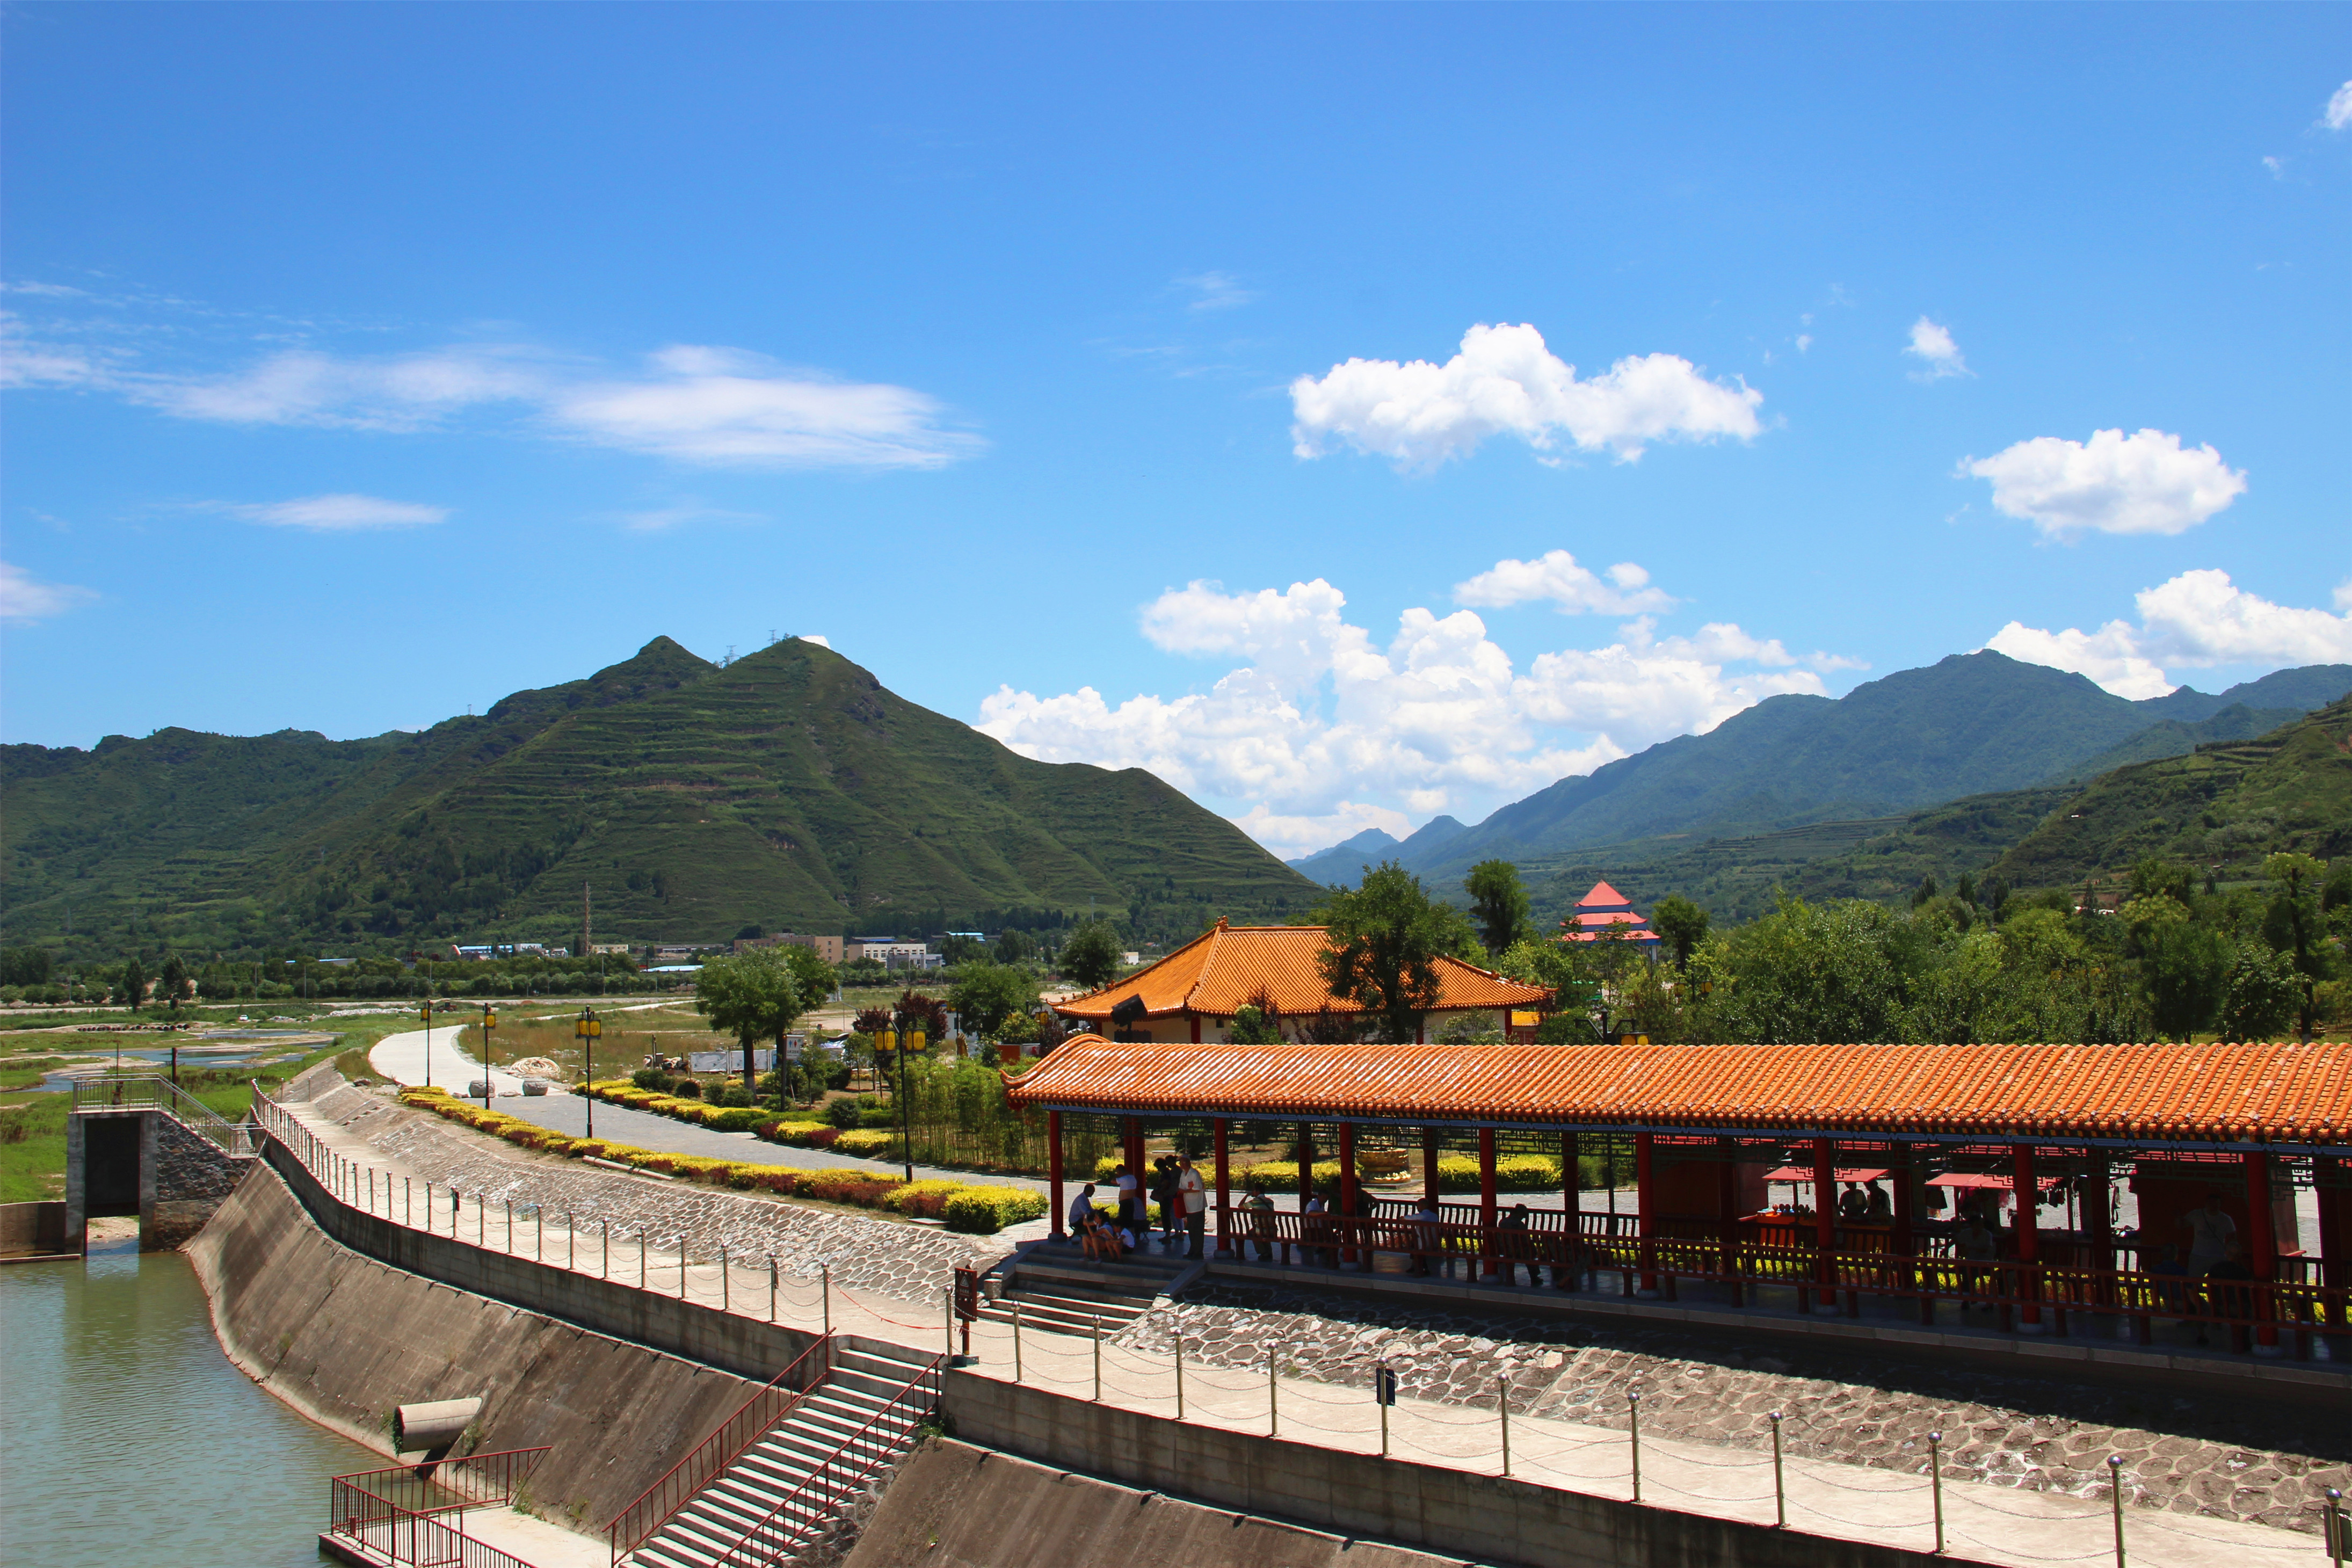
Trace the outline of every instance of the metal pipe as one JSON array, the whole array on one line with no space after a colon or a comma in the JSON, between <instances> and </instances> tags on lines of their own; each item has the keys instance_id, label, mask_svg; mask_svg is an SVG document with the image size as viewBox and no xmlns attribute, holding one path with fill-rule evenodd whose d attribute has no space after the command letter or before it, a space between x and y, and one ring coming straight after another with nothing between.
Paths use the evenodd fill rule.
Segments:
<instances>
[{"instance_id":1,"label":"metal pipe","mask_svg":"<svg viewBox=\"0 0 2352 1568\"><path fill-rule=\"evenodd\" d=\"M824 1331L829 1337L831 1333L830 1285L829 1264L821 1264L821 1288L823 1301L823 1313Z\"/></svg>"},{"instance_id":2,"label":"metal pipe","mask_svg":"<svg viewBox=\"0 0 2352 1568\"><path fill-rule=\"evenodd\" d=\"M680 1256L680 1287L677 1298L683 1302L687 1298L687 1279L688 1258L686 1237L682 1234L678 1241Z\"/></svg>"},{"instance_id":3,"label":"metal pipe","mask_svg":"<svg viewBox=\"0 0 2352 1568\"><path fill-rule=\"evenodd\" d=\"M720 1248L721 1256L722 1311L730 1310L730 1284L727 1247L723 1242Z\"/></svg>"},{"instance_id":4,"label":"metal pipe","mask_svg":"<svg viewBox=\"0 0 2352 1568\"><path fill-rule=\"evenodd\" d=\"M1509 1376L1507 1370L1497 1373L1498 1406L1501 1443L1502 1473L1507 1479L1511 1474L1510 1434L1508 1404Z\"/></svg>"},{"instance_id":5,"label":"metal pipe","mask_svg":"<svg viewBox=\"0 0 2352 1568\"><path fill-rule=\"evenodd\" d=\"M1091 1331L1094 1386L1093 1398L1097 1403L1101 1398L1102 1377L1101 1371L1101 1353L1100 1316L1098 1311L1091 1314Z\"/></svg>"},{"instance_id":6,"label":"metal pipe","mask_svg":"<svg viewBox=\"0 0 2352 1568\"><path fill-rule=\"evenodd\" d=\"M1184 1420L1183 1369L1181 1331L1180 1325L1174 1333L1173 1345L1175 1385L1175 1418L1180 1423Z\"/></svg>"},{"instance_id":7,"label":"metal pipe","mask_svg":"<svg viewBox=\"0 0 2352 1568\"><path fill-rule=\"evenodd\" d=\"M2116 1568L2126 1568L2126 1553L2121 1473L2122 1459L2120 1456L2111 1455L2106 1461L2110 1475Z\"/></svg>"},{"instance_id":8,"label":"metal pipe","mask_svg":"<svg viewBox=\"0 0 2352 1568\"><path fill-rule=\"evenodd\" d=\"M1629 1391L1627 1395L1629 1409L1629 1433L1632 1467L1632 1500L1637 1503L1641 1501L1641 1480L1638 1417L1640 1394L1638 1391Z\"/></svg>"},{"instance_id":9,"label":"metal pipe","mask_svg":"<svg viewBox=\"0 0 2352 1568\"><path fill-rule=\"evenodd\" d=\"M955 1359L955 1289L950 1285L944 1292L945 1364L953 1364Z\"/></svg>"},{"instance_id":10,"label":"metal pipe","mask_svg":"<svg viewBox=\"0 0 2352 1568\"><path fill-rule=\"evenodd\" d=\"M1775 1411L1770 1413L1776 1510L1775 1529L1786 1530L1785 1503L1785 1489L1782 1451L1782 1412Z\"/></svg>"},{"instance_id":11,"label":"metal pipe","mask_svg":"<svg viewBox=\"0 0 2352 1568\"><path fill-rule=\"evenodd\" d=\"M1278 1385L1276 1380L1276 1348L1270 1344L1268 1349L1269 1409L1269 1436L1278 1436Z\"/></svg>"},{"instance_id":12,"label":"metal pipe","mask_svg":"<svg viewBox=\"0 0 2352 1568\"><path fill-rule=\"evenodd\" d=\"M505 1202L506 1221L505 1249L511 1257L514 1249L512 1230L513 1221L513 1204L510 1195Z\"/></svg>"},{"instance_id":13,"label":"metal pipe","mask_svg":"<svg viewBox=\"0 0 2352 1568\"><path fill-rule=\"evenodd\" d=\"M1385 1461L1390 1456L1390 1400L1385 1384L1386 1365L1382 1357L1375 1365L1374 1381L1376 1402L1380 1415L1381 1456Z\"/></svg>"},{"instance_id":14,"label":"metal pipe","mask_svg":"<svg viewBox=\"0 0 2352 1568\"><path fill-rule=\"evenodd\" d=\"M2347 1553L2346 1521L2342 1508L2343 1494L2340 1489L2329 1488L2326 1490L2326 1512L2324 1518L2327 1548L2330 1553L2331 1568L2343 1568Z\"/></svg>"},{"instance_id":15,"label":"metal pipe","mask_svg":"<svg viewBox=\"0 0 2352 1568\"><path fill-rule=\"evenodd\" d=\"M772 1253L769 1257L770 1293L770 1307L768 1320L772 1324L777 1320L778 1273L777 1261Z\"/></svg>"},{"instance_id":16,"label":"metal pipe","mask_svg":"<svg viewBox=\"0 0 2352 1568\"><path fill-rule=\"evenodd\" d=\"M1934 1517L1934 1539L1933 1554L1940 1556L1945 1552L1945 1536L1940 1473L1940 1432L1931 1431L1928 1436L1930 1447L1930 1474Z\"/></svg>"}]
</instances>

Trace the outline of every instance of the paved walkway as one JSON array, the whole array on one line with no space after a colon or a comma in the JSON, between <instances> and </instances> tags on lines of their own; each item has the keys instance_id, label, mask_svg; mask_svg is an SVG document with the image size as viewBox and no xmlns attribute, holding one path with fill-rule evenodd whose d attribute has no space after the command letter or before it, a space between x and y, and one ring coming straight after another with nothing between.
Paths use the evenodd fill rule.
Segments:
<instances>
[{"instance_id":1,"label":"paved walkway","mask_svg":"<svg viewBox=\"0 0 2352 1568\"><path fill-rule=\"evenodd\" d=\"M929 1352L950 1342L946 1300L934 1315L905 1301L850 1290L824 1278L789 1278L759 1262L698 1258L645 1236L566 1226L473 1203L451 1215L444 1193L421 1194L354 1129L343 1128L312 1106L295 1103L287 1110L349 1164L325 1173L348 1202L394 1219L499 1250L771 1321L864 1334ZM1381 1411L1364 1388L1301 1376L1278 1355L1269 1375L1188 1359L1182 1371L1182 1420L1360 1453L1381 1452ZM1948 1546L1958 1553L2017 1568L2116 1561L2112 1518L2106 1500L1948 1479L1942 1488ZM1033 1383L1169 1419L1179 1418L1176 1359L1121 1344L981 1321L971 1336L978 1375ZM1824 1536L1928 1549L1933 1544L1932 1498L1923 1455L1916 1473L1794 1456L1784 1461L1785 1504L1790 1527ZM1648 1435L1641 1440L1641 1498L1648 1503L1765 1524L1775 1517L1772 1459L1764 1453ZM2315 1560L2316 1539L2254 1524L2127 1507L2124 1516L2129 1560L2142 1568L2251 1568ZM1632 1445L1622 1428L1516 1413L1509 1419L1509 1474L1590 1496L1632 1495ZM1388 1451L1396 1457L1487 1474L1503 1470L1503 1420L1496 1410L1406 1397L1389 1412Z\"/></svg>"},{"instance_id":2,"label":"paved walkway","mask_svg":"<svg viewBox=\"0 0 2352 1568\"><path fill-rule=\"evenodd\" d=\"M467 1026L454 1024L383 1037L370 1051L370 1067L379 1075L409 1087L431 1084L461 1097L467 1094L469 1084L482 1079L479 1057L464 1047ZM489 1072L494 1096L522 1095L521 1082L515 1075L494 1067ZM478 1023L469 1026L478 1031Z\"/></svg>"}]
</instances>

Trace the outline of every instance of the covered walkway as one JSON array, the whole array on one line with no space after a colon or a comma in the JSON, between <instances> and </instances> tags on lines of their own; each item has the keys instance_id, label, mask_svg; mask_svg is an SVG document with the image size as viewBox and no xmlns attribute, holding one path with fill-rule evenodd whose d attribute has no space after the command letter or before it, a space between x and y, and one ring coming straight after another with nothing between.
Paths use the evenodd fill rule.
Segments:
<instances>
[{"instance_id":1,"label":"covered walkway","mask_svg":"<svg viewBox=\"0 0 2352 1568\"><path fill-rule=\"evenodd\" d=\"M2125 1047L1533 1047L1131 1045L1079 1036L1011 1085L1013 1101L1048 1113L1055 1221L1066 1219L1061 1156L1065 1117L1115 1117L1129 1168L1141 1172L1147 1128L1197 1144L1212 1165L1213 1256L1223 1262L1445 1277L1654 1300L1783 1309L2000 1333L2210 1343L2216 1352L2352 1363L2352 1044ZM1237 1202L1228 1149L1236 1121L1288 1125L1299 1211ZM1576 1202L1580 1154L1628 1147L1636 1186L1628 1211L1594 1213ZM1497 1167L1510 1152L1556 1157L1564 1180L1559 1207L1506 1205ZM1475 1147L1479 1187L1475 1202L1446 1201L1439 1187L1444 1145ZM1366 1166L1416 1163L1420 1193L1368 1183ZM2116 1222L2124 1194L2135 1199L2136 1228Z\"/></svg>"}]
</instances>

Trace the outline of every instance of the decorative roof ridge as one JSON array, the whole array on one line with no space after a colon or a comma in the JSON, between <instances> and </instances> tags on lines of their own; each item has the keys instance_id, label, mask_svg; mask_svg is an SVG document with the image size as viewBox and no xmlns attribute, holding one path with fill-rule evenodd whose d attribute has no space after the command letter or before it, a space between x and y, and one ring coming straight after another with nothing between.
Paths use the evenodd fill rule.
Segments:
<instances>
[{"instance_id":1,"label":"decorative roof ridge","mask_svg":"<svg viewBox=\"0 0 2352 1568\"><path fill-rule=\"evenodd\" d=\"M1203 954L1194 981L1183 994L1182 1005L1185 1010L1192 1011L1196 999L1209 980L1211 971L1216 961L1218 949L1229 929L1226 918L1221 915L1213 927L1194 941L1206 940L1210 944L1208 952ZM1187 942L1186 949L1194 944Z\"/></svg>"}]
</instances>

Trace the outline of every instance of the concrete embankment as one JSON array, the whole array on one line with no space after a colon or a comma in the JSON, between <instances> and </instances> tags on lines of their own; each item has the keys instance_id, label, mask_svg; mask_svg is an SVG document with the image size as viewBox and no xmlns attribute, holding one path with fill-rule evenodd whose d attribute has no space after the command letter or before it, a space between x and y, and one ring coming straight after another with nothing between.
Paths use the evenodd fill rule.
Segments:
<instances>
[{"instance_id":1,"label":"concrete embankment","mask_svg":"<svg viewBox=\"0 0 2352 1568\"><path fill-rule=\"evenodd\" d=\"M322 1234L277 1171L258 1163L185 1250L209 1298L215 1334L233 1361L268 1390L325 1426L381 1452L389 1452L389 1413L399 1404L481 1395L485 1405L471 1452L550 1446L532 1484L532 1502L545 1517L593 1532L664 1473L758 1386L735 1375L469 1293L360 1256Z\"/></svg>"},{"instance_id":2,"label":"concrete embankment","mask_svg":"<svg viewBox=\"0 0 2352 1568\"><path fill-rule=\"evenodd\" d=\"M1455 1568L1463 1559L1431 1555L1225 1511L1056 1469L951 1440L929 1442L903 1463L845 1562L845 1568Z\"/></svg>"}]
</instances>

